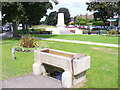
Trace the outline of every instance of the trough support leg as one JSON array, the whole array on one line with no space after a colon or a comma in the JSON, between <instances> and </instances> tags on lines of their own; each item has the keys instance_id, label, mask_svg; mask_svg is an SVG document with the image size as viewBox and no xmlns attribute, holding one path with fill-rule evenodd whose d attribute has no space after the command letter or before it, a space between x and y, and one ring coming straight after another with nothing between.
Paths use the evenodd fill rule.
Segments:
<instances>
[{"instance_id":1,"label":"trough support leg","mask_svg":"<svg viewBox=\"0 0 120 90\"><path fill-rule=\"evenodd\" d=\"M45 65L41 65L41 72L44 76L46 74L46 70L44 66Z\"/></svg>"},{"instance_id":2,"label":"trough support leg","mask_svg":"<svg viewBox=\"0 0 120 90\"><path fill-rule=\"evenodd\" d=\"M69 71L65 71L64 73L63 71L62 78L62 86L65 88L71 88L72 86L72 73Z\"/></svg>"},{"instance_id":3,"label":"trough support leg","mask_svg":"<svg viewBox=\"0 0 120 90\"><path fill-rule=\"evenodd\" d=\"M33 74L36 75L40 75L42 72L41 68L41 64L40 64L37 62L36 61L33 65Z\"/></svg>"}]
</instances>

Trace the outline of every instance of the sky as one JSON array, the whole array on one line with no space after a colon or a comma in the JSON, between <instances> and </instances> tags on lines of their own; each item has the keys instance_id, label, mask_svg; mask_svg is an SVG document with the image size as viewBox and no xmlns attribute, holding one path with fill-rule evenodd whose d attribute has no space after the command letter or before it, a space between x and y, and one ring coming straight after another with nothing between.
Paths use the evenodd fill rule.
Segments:
<instances>
[{"instance_id":1,"label":"sky","mask_svg":"<svg viewBox=\"0 0 120 90\"><path fill-rule=\"evenodd\" d=\"M47 15L49 15L49 13L54 11L58 11L58 9L63 7L68 9L70 13L71 17L76 16L81 14L83 15L87 14L85 13L91 14L94 12L90 12L86 10L87 8L86 2L90 2L90 0L56 0L60 3L56 5L54 3L50 1L51 2L53 6L53 10L50 10L50 9L47 11ZM45 19L45 17L40 20L42 21L46 20Z\"/></svg>"}]
</instances>

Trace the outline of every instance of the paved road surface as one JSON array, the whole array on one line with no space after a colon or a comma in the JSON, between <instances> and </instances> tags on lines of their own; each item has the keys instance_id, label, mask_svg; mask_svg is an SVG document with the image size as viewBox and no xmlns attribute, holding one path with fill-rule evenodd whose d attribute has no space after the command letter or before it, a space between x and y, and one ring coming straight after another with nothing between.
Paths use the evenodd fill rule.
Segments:
<instances>
[{"instance_id":1,"label":"paved road surface","mask_svg":"<svg viewBox=\"0 0 120 90\"><path fill-rule=\"evenodd\" d=\"M32 75L28 75L24 76L11 79L3 81L2 84L2 88L62 88L61 83L61 81L55 79L50 77L41 75L37 76L35 76L31 74Z\"/></svg>"}]
</instances>

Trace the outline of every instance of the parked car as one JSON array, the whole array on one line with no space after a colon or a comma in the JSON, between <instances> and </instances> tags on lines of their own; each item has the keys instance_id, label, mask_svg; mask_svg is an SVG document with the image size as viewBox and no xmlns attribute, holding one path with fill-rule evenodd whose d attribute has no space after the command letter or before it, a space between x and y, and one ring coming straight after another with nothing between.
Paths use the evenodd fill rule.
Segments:
<instances>
[{"instance_id":1,"label":"parked car","mask_svg":"<svg viewBox=\"0 0 120 90\"><path fill-rule=\"evenodd\" d=\"M117 27L116 29L118 33L119 35L120 33L120 27Z\"/></svg>"},{"instance_id":2,"label":"parked car","mask_svg":"<svg viewBox=\"0 0 120 90\"><path fill-rule=\"evenodd\" d=\"M5 25L2 27L3 31L7 31L5 32L10 31L10 26L9 25Z\"/></svg>"},{"instance_id":3,"label":"parked car","mask_svg":"<svg viewBox=\"0 0 120 90\"><path fill-rule=\"evenodd\" d=\"M18 26L18 30L24 29L22 27L22 24L19 24Z\"/></svg>"},{"instance_id":4,"label":"parked car","mask_svg":"<svg viewBox=\"0 0 120 90\"><path fill-rule=\"evenodd\" d=\"M75 28L75 26L73 25L70 25L66 26L66 28Z\"/></svg>"},{"instance_id":5,"label":"parked car","mask_svg":"<svg viewBox=\"0 0 120 90\"><path fill-rule=\"evenodd\" d=\"M1 25L0 28L0 33L3 33L3 29Z\"/></svg>"},{"instance_id":6,"label":"parked car","mask_svg":"<svg viewBox=\"0 0 120 90\"><path fill-rule=\"evenodd\" d=\"M79 29L83 29L85 27L83 26L78 26Z\"/></svg>"},{"instance_id":7,"label":"parked car","mask_svg":"<svg viewBox=\"0 0 120 90\"><path fill-rule=\"evenodd\" d=\"M18 30L21 30L22 28L22 26L18 26Z\"/></svg>"}]
</instances>

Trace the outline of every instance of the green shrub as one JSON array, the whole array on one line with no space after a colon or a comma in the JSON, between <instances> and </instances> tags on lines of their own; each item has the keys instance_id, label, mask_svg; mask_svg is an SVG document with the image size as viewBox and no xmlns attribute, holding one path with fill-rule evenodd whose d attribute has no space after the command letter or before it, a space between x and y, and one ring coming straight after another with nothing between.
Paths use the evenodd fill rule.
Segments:
<instances>
[{"instance_id":1,"label":"green shrub","mask_svg":"<svg viewBox=\"0 0 120 90\"><path fill-rule=\"evenodd\" d=\"M92 24L94 25L99 26L104 26L104 22L102 21L96 21Z\"/></svg>"},{"instance_id":2,"label":"green shrub","mask_svg":"<svg viewBox=\"0 0 120 90\"><path fill-rule=\"evenodd\" d=\"M36 38L34 36L28 35L24 35L20 40L20 46L24 47L25 48L30 48L39 47L39 45Z\"/></svg>"},{"instance_id":3,"label":"green shrub","mask_svg":"<svg viewBox=\"0 0 120 90\"><path fill-rule=\"evenodd\" d=\"M83 30L83 34L88 34L89 31L87 30Z\"/></svg>"},{"instance_id":4,"label":"green shrub","mask_svg":"<svg viewBox=\"0 0 120 90\"><path fill-rule=\"evenodd\" d=\"M93 25L93 23L86 23L86 25Z\"/></svg>"}]
</instances>

